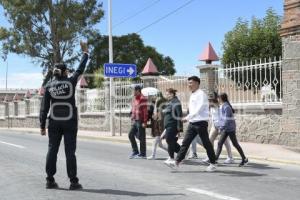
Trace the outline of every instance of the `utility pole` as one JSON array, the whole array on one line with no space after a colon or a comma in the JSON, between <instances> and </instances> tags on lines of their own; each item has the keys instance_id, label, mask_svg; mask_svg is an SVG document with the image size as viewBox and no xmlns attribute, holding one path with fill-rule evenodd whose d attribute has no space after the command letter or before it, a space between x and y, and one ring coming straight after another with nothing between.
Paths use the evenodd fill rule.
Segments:
<instances>
[{"instance_id":1,"label":"utility pole","mask_svg":"<svg viewBox=\"0 0 300 200\"><path fill-rule=\"evenodd\" d=\"M109 63L113 63L113 48L112 31L112 0L108 0L108 11L109 13L108 18L108 22L109 40ZM110 131L112 136L115 136L114 117L114 91L113 82L113 78L108 79L110 80L110 86Z\"/></svg>"},{"instance_id":2,"label":"utility pole","mask_svg":"<svg viewBox=\"0 0 300 200\"><path fill-rule=\"evenodd\" d=\"M6 93L8 89L8 60L6 60Z\"/></svg>"}]
</instances>

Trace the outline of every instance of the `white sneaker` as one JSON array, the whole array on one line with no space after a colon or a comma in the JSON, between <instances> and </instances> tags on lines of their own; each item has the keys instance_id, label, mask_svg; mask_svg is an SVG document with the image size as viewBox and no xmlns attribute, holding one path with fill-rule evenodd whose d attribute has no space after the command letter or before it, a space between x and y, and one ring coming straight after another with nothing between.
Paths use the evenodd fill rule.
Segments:
<instances>
[{"instance_id":1,"label":"white sneaker","mask_svg":"<svg viewBox=\"0 0 300 200\"><path fill-rule=\"evenodd\" d=\"M172 160L169 156L165 161L169 161Z\"/></svg>"},{"instance_id":2,"label":"white sneaker","mask_svg":"<svg viewBox=\"0 0 300 200\"><path fill-rule=\"evenodd\" d=\"M213 172L217 170L216 166L212 164L211 164L206 168L206 172Z\"/></svg>"},{"instance_id":3,"label":"white sneaker","mask_svg":"<svg viewBox=\"0 0 300 200\"><path fill-rule=\"evenodd\" d=\"M152 156L147 157L147 160L155 160L155 156L154 155L150 155Z\"/></svg>"},{"instance_id":4,"label":"white sneaker","mask_svg":"<svg viewBox=\"0 0 300 200\"><path fill-rule=\"evenodd\" d=\"M177 169L178 167L178 165L177 165L175 160L174 159L171 159L164 161L164 164L173 169Z\"/></svg>"},{"instance_id":5,"label":"white sneaker","mask_svg":"<svg viewBox=\"0 0 300 200\"><path fill-rule=\"evenodd\" d=\"M138 155L135 157L133 158L136 159L147 159L147 157L146 156Z\"/></svg>"},{"instance_id":6,"label":"white sneaker","mask_svg":"<svg viewBox=\"0 0 300 200\"><path fill-rule=\"evenodd\" d=\"M228 157L224 162L224 164L234 164L234 160L235 159L231 158Z\"/></svg>"},{"instance_id":7,"label":"white sneaker","mask_svg":"<svg viewBox=\"0 0 300 200\"><path fill-rule=\"evenodd\" d=\"M209 158L206 158L202 160L202 162L207 163L209 164L210 162Z\"/></svg>"}]
</instances>

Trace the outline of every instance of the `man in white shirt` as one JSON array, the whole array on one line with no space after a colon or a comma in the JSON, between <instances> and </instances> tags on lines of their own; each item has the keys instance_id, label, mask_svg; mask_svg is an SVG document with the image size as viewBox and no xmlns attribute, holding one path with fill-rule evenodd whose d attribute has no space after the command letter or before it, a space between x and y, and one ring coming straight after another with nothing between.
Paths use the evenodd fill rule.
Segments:
<instances>
[{"instance_id":1,"label":"man in white shirt","mask_svg":"<svg viewBox=\"0 0 300 200\"><path fill-rule=\"evenodd\" d=\"M192 76L188 78L188 87L192 93L190 97L189 104L189 113L186 117L181 120L184 122L189 122L187 130L180 149L175 160L170 162L166 163L169 167L178 167L180 162L184 159L190 145L195 137L199 135L202 141L203 145L206 150L208 157L210 161L210 164L206 170L206 171L211 172L215 171L216 169L215 165L216 159L215 153L212 145L209 139L208 132L209 110L209 104L207 95L200 89L200 79L196 76Z\"/></svg>"}]
</instances>

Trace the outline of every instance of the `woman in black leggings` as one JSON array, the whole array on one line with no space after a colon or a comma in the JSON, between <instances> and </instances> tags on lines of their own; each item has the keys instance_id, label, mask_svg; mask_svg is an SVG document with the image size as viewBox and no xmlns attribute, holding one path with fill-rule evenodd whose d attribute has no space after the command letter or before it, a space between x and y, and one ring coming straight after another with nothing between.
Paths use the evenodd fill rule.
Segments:
<instances>
[{"instance_id":1,"label":"woman in black leggings","mask_svg":"<svg viewBox=\"0 0 300 200\"><path fill-rule=\"evenodd\" d=\"M236 123L234 117L234 112L235 112L230 103L228 99L228 95L225 93L223 93L219 95L220 109L220 116L219 127L218 127L221 134L218 144L217 152L216 155L216 159L218 159L221 153L222 149L222 147L228 136L229 136L232 143L239 153L242 159L241 163L238 165L241 167L248 163L248 159L246 158L242 149L237 140L236 133Z\"/></svg>"},{"instance_id":2,"label":"woman in black leggings","mask_svg":"<svg viewBox=\"0 0 300 200\"><path fill-rule=\"evenodd\" d=\"M166 95L168 102L164 110L163 109L164 119L165 136L168 146L168 151L170 159L166 160L165 164L169 163L170 161L174 161L174 153L178 153L180 149L180 146L177 141L178 141L178 133L183 131L183 125L181 120L182 116L182 107L181 103L177 97L176 94L176 90L172 88L170 88L166 90Z\"/></svg>"}]
</instances>

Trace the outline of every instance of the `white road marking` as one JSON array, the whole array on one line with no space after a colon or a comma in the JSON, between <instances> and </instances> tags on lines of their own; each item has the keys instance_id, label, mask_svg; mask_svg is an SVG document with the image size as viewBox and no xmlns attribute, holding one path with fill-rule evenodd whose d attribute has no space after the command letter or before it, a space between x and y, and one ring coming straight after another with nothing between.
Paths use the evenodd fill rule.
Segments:
<instances>
[{"instance_id":1,"label":"white road marking","mask_svg":"<svg viewBox=\"0 0 300 200\"><path fill-rule=\"evenodd\" d=\"M195 188L187 188L186 190L201 194L209 196L217 199L228 200L240 200L240 199L228 196L223 195L209 191L199 189Z\"/></svg>"},{"instance_id":2,"label":"white road marking","mask_svg":"<svg viewBox=\"0 0 300 200\"><path fill-rule=\"evenodd\" d=\"M26 148L23 146L14 144L1 141L0 142L0 143L4 144L15 147L22 149Z\"/></svg>"}]
</instances>

